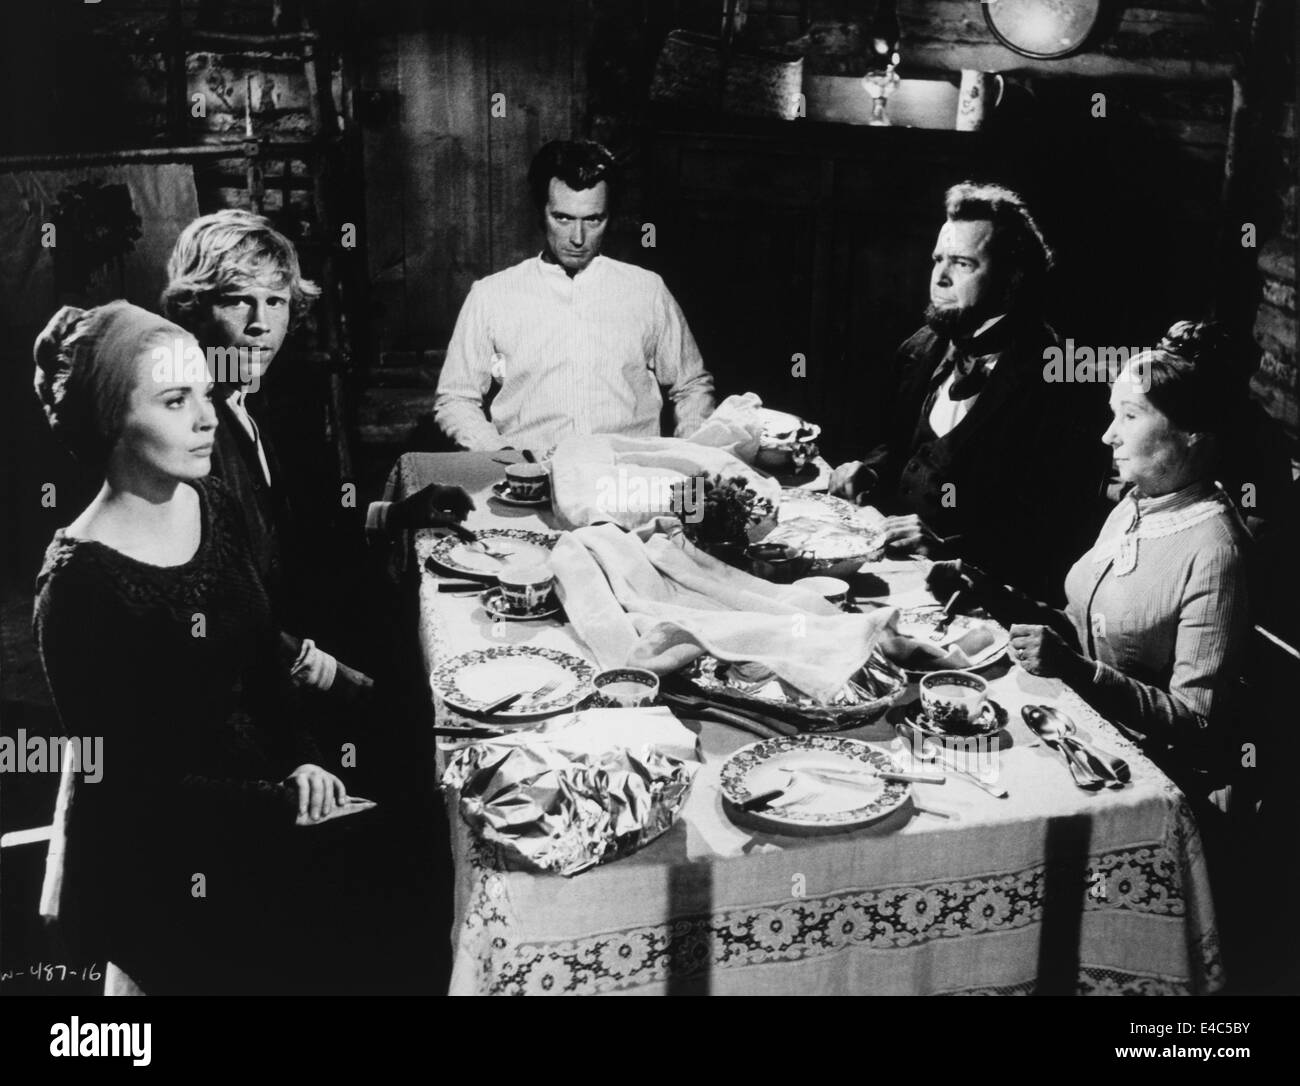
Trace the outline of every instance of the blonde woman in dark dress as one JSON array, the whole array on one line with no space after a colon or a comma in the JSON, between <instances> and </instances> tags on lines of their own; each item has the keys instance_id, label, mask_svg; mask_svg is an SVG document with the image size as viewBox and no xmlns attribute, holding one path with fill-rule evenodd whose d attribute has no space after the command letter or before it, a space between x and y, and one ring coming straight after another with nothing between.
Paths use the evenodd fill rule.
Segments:
<instances>
[{"instance_id":1,"label":"blonde woman in dark dress","mask_svg":"<svg viewBox=\"0 0 1300 1086\"><path fill-rule=\"evenodd\" d=\"M238 509L208 474L215 424L210 374L194 340L176 325L123 301L88 311L63 308L35 344L37 392L56 435L105 481L98 495L50 544L37 584L35 630L51 691L66 733L104 737L102 780L79 785L69 828L66 898L88 948L116 963L149 994L181 991L320 990L332 977L331 956L321 948L343 881L328 826L360 826L369 815L339 818L350 805L343 781L320 765L276 646L278 635ZM364 864L349 873L365 880Z\"/></svg>"}]
</instances>

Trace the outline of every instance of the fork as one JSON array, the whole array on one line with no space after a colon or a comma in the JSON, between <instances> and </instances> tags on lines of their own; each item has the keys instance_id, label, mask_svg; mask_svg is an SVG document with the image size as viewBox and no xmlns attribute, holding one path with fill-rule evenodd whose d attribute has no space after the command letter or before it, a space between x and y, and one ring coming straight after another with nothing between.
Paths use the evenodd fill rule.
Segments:
<instances>
[{"instance_id":1,"label":"fork","mask_svg":"<svg viewBox=\"0 0 1300 1086\"><path fill-rule=\"evenodd\" d=\"M522 705L529 705L542 700L551 695L561 685L561 680L557 678L549 681L545 684L524 697L521 702L516 702L513 707L517 712Z\"/></svg>"},{"instance_id":2,"label":"fork","mask_svg":"<svg viewBox=\"0 0 1300 1086\"><path fill-rule=\"evenodd\" d=\"M958 588L949 598L944 606L942 615L930 636L932 641L941 642L946 637L949 627L956 616L955 605L963 590Z\"/></svg>"},{"instance_id":3,"label":"fork","mask_svg":"<svg viewBox=\"0 0 1300 1086\"><path fill-rule=\"evenodd\" d=\"M501 561L506 561L514 556L508 552L500 551L491 547L480 538L468 545L472 548L477 548L487 555Z\"/></svg>"}]
</instances>

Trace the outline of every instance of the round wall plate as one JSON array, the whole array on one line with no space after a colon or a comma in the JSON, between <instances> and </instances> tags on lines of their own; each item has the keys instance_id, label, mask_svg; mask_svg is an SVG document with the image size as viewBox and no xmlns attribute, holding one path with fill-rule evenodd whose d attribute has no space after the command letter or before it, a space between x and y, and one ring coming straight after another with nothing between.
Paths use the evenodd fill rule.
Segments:
<instances>
[{"instance_id":1,"label":"round wall plate","mask_svg":"<svg viewBox=\"0 0 1300 1086\"><path fill-rule=\"evenodd\" d=\"M1020 55L1035 59L1060 59L1081 49L1096 26L1101 10L1101 0L992 0L981 4L989 29L1002 44Z\"/></svg>"}]
</instances>

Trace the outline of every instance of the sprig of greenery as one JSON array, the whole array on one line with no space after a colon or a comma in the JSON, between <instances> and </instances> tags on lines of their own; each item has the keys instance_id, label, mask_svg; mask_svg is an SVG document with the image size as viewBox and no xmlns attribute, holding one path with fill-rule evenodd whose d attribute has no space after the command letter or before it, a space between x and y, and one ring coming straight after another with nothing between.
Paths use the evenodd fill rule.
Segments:
<instances>
[{"instance_id":1,"label":"sprig of greenery","mask_svg":"<svg viewBox=\"0 0 1300 1086\"><path fill-rule=\"evenodd\" d=\"M742 476L726 477L701 473L680 484L674 503L674 510L682 521L687 537L698 544L743 543L748 541L748 529L770 517L773 512L772 502L758 496ZM695 499L695 505L685 502L686 487Z\"/></svg>"}]
</instances>

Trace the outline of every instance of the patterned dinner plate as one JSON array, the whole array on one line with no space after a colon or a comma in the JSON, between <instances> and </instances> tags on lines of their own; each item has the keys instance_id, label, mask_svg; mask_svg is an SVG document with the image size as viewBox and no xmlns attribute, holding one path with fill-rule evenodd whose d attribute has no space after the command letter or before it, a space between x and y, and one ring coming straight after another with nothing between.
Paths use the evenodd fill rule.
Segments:
<instances>
[{"instance_id":1,"label":"patterned dinner plate","mask_svg":"<svg viewBox=\"0 0 1300 1086\"><path fill-rule=\"evenodd\" d=\"M814 492L798 488L782 488L778 513L778 524L798 518L804 518L834 521L850 527L858 526L857 515L860 509L844 499L823 493Z\"/></svg>"},{"instance_id":2,"label":"patterned dinner plate","mask_svg":"<svg viewBox=\"0 0 1300 1086\"><path fill-rule=\"evenodd\" d=\"M907 802L911 786L906 782L884 781L870 773L872 769L899 772L902 768L886 753L862 741L826 735L804 735L763 740L736 751L721 767L720 784L724 797L736 807L755 796L774 789L784 789L786 793L761 810L746 812L745 816L781 833L837 832L864 826L887 816ZM817 772L857 778L850 782L832 781L810 775Z\"/></svg>"},{"instance_id":3,"label":"patterned dinner plate","mask_svg":"<svg viewBox=\"0 0 1300 1086\"><path fill-rule=\"evenodd\" d=\"M946 649L974 629L983 628L993 635L993 642L975 654L968 668L955 668L945 665L923 668L907 668L908 675L915 676L934 670L978 671L991 665L1006 656L1010 642L1010 632L995 620L963 615L956 615L940 643L930 639L942 616L942 606L935 604L900 610L897 621L898 632L905 636Z\"/></svg>"},{"instance_id":4,"label":"patterned dinner plate","mask_svg":"<svg viewBox=\"0 0 1300 1086\"><path fill-rule=\"evenodd\" d=\"M439 567L454 574L494 583L504 561L491 556L453 535L445 535L436 540L430 549L430 556ZM476 531L478 539L494 550L507 554L511 557L530 558L549 563L550 551L558 537L556 535L521 529L486 528Z\"/></svg>"},{"instance_id":5,"label":"patterned dinner plate","mask_svg":"<svg viewBox=\"0 0 1300 1086\"><path fill-rule=\"evenodd\" d=\"M569 653L538 646L514 645L476 650L450 658L435 669L429 678L433 689L451 709L468 714L482 714L491 703L518 690L533 691L553 681L558 684L540 700L526 695L505 711L491 714L494 721L527 720L564 711L576 705L592 692L593 665Z\"/></svg>"}]
</instances>

